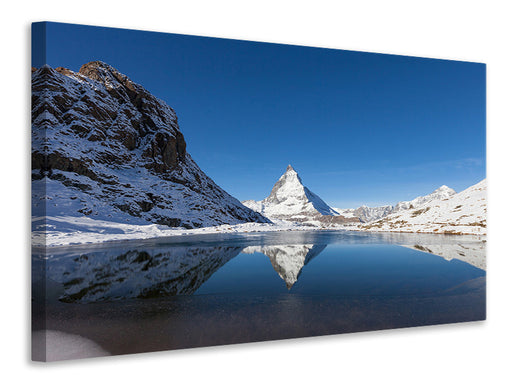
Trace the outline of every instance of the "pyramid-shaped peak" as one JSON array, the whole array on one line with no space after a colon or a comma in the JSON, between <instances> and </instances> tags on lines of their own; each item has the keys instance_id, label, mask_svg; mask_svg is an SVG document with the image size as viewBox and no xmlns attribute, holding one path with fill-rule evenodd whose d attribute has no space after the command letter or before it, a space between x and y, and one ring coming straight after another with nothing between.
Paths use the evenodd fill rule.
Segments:
<instances>
[{"instance_id":1,"label":"pyramid-shaped peak","mask_svg":"<svg viewBox=\"0 0 512 384\"><path fill-rule=\"evenodd\" d=\"M282 174L278 181L274 185L269 196L263 201L268 202L278 203L283 201L292 196L299 199L305 198L305 194L304 187L300 178L296 171L289 164L286 171L286 172Z\"/></svg>"},{"instance_id":2,"label":"pyramid-shaped peak","mask_svg":"<svg viewBox=\"0 0 512 384\"><path fill-rule=\"evenodd\" d=\"M261 201L265 206L265 213L276 216L297 215L339 215L331 208L318 196L311 192L308 188L304 186L300 177L290 164L288 165L287 170L274 185L269 196Z\"/></svg>"}]
</instances>

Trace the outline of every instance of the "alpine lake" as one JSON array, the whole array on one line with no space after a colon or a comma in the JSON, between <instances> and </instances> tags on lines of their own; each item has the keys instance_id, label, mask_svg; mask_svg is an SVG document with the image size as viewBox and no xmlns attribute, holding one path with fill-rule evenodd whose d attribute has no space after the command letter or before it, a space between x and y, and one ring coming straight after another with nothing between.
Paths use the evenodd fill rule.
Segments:
<instances>
[{"instance_id":1,"label":"alpine lake","mask_svg":"<svg viewBox=\"0 0 512 384\"><path fill-rule=\"evenodd\" d=\"M76 335L99 346L103 354L115 355L240 343L483 320L486 316L485 237L430 234L380 233L317 230L256 233L241 233L180 236L146 240L32 249L32 330L34 351L57 349L47 360L59 360L59 342L52 344L40 334ZM102 354L91 352L88 357Z\"/></svg>"}]
</instances>

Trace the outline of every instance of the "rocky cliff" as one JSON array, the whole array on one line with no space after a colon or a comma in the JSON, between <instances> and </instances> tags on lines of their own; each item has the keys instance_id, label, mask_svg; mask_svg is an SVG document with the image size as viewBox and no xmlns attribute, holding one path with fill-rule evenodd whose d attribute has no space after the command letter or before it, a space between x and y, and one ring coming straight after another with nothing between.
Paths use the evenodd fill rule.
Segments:
<instances>
[{"instance_id":1,"label":"rocky cliff","mask_svg":"<svg viewBox=\"0 0 512 384\"><path fill-rule=\"evenodd\" d=\"M138 224L156 223L170 226L190 228L222 224L233 224L247 222L269 222L266 218L246 207L219 187L201 170L188 153L186 141L179 127L175 111L164 102L106 63L95 61L83 65L78 72L60 67L53 69L47 65L32 71L32 144L33 216L75 216L86 215L92 218Z\"/></svg>"}]
</instances>

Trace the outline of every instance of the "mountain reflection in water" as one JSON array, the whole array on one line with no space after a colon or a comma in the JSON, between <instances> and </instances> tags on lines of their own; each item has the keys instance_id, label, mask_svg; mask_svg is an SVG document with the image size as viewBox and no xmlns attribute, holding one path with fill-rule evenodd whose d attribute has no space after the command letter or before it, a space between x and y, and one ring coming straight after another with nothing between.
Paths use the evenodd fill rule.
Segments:
<instances>
[{"instance_id":1,"label":"mountain reflection in water","mask_svg":"<svg viewBox=\"0 0 512 384\"><path fill-rule=\"evenodd\" d=\"M292 287L298 279L303 267L307 264L315 257L321 253L325 249L327 245L301 244L295 244L291 245L267 246L251 246L244 248L242 252L248 254L252 254L256 252L264 254L269 258L274 269L285 282L288 289Z\"/></svg>"},{"instance_id":2,"label":"mountain reflection in water","mask_svg":"<svg viewBox=\"0 0 512 384\"><path fill-rule=\"evenodd\" d=\"M48 278L56 282L61 283L64 291L59 300L65 302L88 302L134 298L146 298L193 294L206 280L222 266L241 252L242 247L215 246L217 247L171 247L167 249L150 249L144 250L132 249L119 254L112 252L93 252L70 257L63 260L48 260Z\"/></svg>"},{"instance_id":3,"label":"mountain reflection in water","mask_svg":"<svg viewBox=\"0 0 512 384\"><path fill-rule=\"evenodd\" d=\"M351 244L397 244L413 250L440 256L447 260L458 259L485 270L485 243L468 237L454 238L444 238L439 242L440 238L432 235L386 234L362 238L356 234L355 238L346 235L341 240L320 234L312 236L308 233L291 235L297 243L249 245L239 241L206 243L199 246L178 243L131 248L127 245L83 252L72 252L62 255L55 255L46 259L46 277L61 286L59 300L63 302L85 302L108 301L132 298L151 298L193 294L223 266L241 254L254 257L258 254L266 256L277 275L282 279L289 290L297 283L305 266L329 247ZM223 277L224 280L246 274L249 266L235 268L231 276ZM353 253L353 249L341 247L338 251L340 263L347 263L345 254ZM291 236L278 236L271 239L275 242L281 243ZM260 285L265 286L265 280L270 278L267 272ZM353 267L353 262L346 265L347 269Z\"/></svg>"},{"instance_id":4,"label":"mountain reflection in water","mask_svg":"<svg viewBox=\"0 0 512 384\"><path fill-rule=\"evenodd\" d=\"M486 316L485 240L479 237L405 234L378 234L332 231L310 231L304 232L224 234L44 249L34 249L32 259L32 309L33 351L43 351L42 361L57 352L64 358L72 357L61 342L47 343L47 335L72 335L65 340L89 340L101 351L112 355L364 331L481 320ZM83 345L69 345L73 351Z\"/></svg>"}]
</instances>

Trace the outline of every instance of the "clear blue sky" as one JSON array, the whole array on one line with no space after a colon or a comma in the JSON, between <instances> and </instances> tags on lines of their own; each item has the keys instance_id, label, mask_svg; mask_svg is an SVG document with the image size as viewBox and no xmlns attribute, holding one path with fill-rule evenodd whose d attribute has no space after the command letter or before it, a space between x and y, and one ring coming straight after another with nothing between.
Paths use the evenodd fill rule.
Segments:
<instances>
[{"instance_id":1,"label":"clear blue sky","mask_svg":"<svg viewBox=\"0 0 512 384\"><path fill-rule=\"evenodd\" d=\"M308 187L332 206L344 208L392 203L425 194L445 184L459 191L485 178L485 64L241 41L159 33L48 23L46 32L47 50L46 62L53 67L62 66L77 71L82 64L95 60L107 62L174 108L187 143L187 149L201 168L218 184L240 200L265 198L288 164L292 164ZM41 63L36 51L34 64L38 67Z\"/></svg>"}]
</instances>

